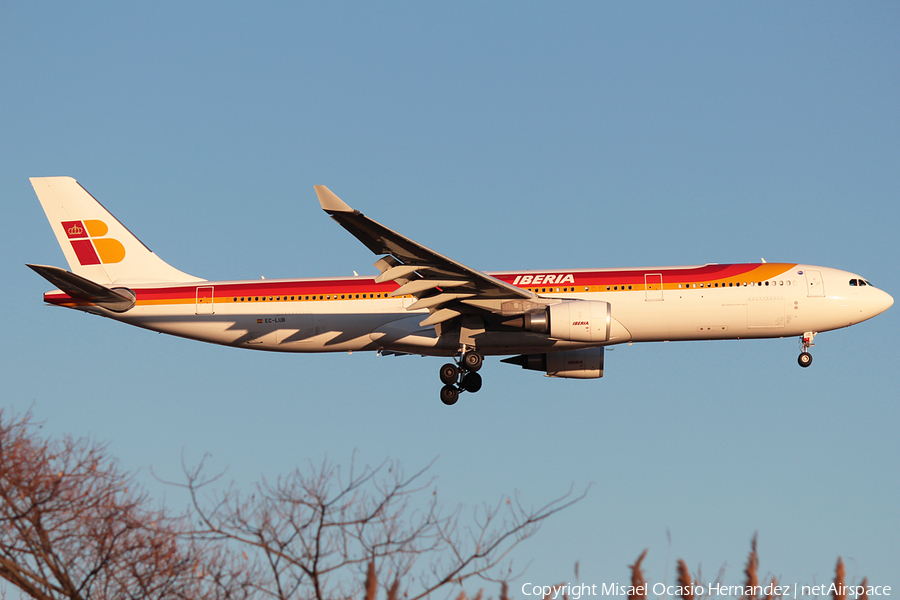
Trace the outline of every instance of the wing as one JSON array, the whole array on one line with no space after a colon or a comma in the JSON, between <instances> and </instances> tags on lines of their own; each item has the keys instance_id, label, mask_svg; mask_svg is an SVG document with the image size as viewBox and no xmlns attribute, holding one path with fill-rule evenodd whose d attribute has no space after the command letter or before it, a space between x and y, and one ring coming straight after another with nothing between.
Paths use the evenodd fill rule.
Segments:
<instances>
[{"instance_id":1,"label":"wing","mask_svg":"<svg viewBox=\"0 0 900 600\"><path fill-rule=\"evenodd\" d=\"M534 293L509 284L487 274L464 265L426 247L380 224L347 205L325 186L314 186L321 205L331 217L352 234L374 253L386 256L374 264L382 272L375 280L379 282L395 280L400 286L392 296L412 295L418 299L408 310L428 309L431 314L421 325L431 325L443 322L461 315L488 312L500 314L518 314L528 309L537 297Z\"/></svg>"}]
</instances>

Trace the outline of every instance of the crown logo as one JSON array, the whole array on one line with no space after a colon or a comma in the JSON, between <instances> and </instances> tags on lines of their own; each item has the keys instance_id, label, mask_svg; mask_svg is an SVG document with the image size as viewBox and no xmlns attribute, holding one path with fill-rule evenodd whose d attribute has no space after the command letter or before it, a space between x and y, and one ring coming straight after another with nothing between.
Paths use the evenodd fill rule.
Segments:
<instances>
[{"instance_id":1,"label":"crown logo","mask_svg":"<svg viewBox=\"0 0 900 600\"><path fill-rule=\"evenodd\" d=\"M119 240L107 236L109 229L105 222L95 219L67 221L61 222L62 227L81 266L117 263L125 259L126 249Z\"/></svg>"}]
</instances>

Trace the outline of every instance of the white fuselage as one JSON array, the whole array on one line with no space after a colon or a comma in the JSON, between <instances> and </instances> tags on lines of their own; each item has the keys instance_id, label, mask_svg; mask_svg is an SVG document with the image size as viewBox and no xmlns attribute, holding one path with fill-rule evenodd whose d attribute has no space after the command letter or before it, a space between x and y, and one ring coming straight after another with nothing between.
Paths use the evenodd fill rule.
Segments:
<instances>
[{"instance_id":1,"label":"white fuselage","mask_svg":"<svg viewBox=\"0 0 900 600\"><path fill-rule=\"evenodd\" d=\"M706 265L698 267L661 267L625 269L490 273L494 277L528 289L549 301L588 300L609 302L612 321L609 338L601 343L575 342L509 327L489 328L476 336L478 350L486 355L541 353L631 342L791 337L846 327L875 316L892 305L892 298L853 273L829 268L795 264L765 263L745 265ZM416 298L389 296L398 286L392 282L378 283L371 277L269 280L139 285L128 286L138 297L135 306L123 314L74 300L59 291L44 295L47 302L95 313L146 329L203 341L253 349L290 352L389 351L448 356L459 352L459 333L442 332L440 327L419 324L430 315L427 309L408 311Z\"/></svg>"}]
</instances>

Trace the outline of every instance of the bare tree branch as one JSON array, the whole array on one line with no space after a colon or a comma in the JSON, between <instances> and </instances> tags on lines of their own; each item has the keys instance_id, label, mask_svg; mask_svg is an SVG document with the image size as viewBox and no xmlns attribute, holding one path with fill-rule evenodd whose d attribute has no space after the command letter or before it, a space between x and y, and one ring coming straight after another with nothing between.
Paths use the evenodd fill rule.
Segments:
<instances>
[{"instance_id":1,"label":"bare tree branch","mask_svg":"<svg viewBox=\"0 0 900 600\"><path fill-rule=\"evenodd\" d=\"M0 576L33 598L47 599L136 598L243 598L246 585L232 564L230 555L184 536L187 524L183 518L170 516L164 511L149 508L149 499L130 474L122 472L108 455L105 446L85 439L49 441L39 437L29 415L8 418L0 410Z\"/></svg>"},{"instance_id":2,"label":"bare tree branch","mask_svg":"<svg viewBox=\"0 0 900 600\"><path fill-rule=\"evenodd\" d=\"M526 509L517 498L503 498L495 505L486 505L473 512L471 525L461 526L462 508L442 513L433 479L425 479L431 464L407 477L396 462L387 461L376 467L357 468L353 460L346 477L336 465L326 461L270 482L262 481L248 497L233 485L222 492L208 492L209 486L220 477L205 478L202 466L185 470L185 487L190 494L195 519L201 525L190 534L209 540L226 540L256 555L256 563L268 572L265 582L257 582L261 591L274 598L300 597L321 600L338 600L372 593L364 581L384 581L388 595L418 600L448 585L456 585L472 577L495 578L494 572L517 544L534 534L543 520L583 498L586 492L574 498L570 492L537 509ZM427 566L416 569L419 560Z\"/></svg>"}]
</instances>

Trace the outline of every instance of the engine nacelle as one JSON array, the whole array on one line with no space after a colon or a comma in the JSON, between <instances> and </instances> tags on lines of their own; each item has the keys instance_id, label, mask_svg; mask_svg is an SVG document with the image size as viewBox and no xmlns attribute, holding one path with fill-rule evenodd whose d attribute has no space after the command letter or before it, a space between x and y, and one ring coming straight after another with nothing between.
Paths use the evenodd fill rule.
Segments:
<instances>
[{"instance_id":1,"label":"engine nacelle","mask_svg":"<svg viewBox=\"0 0 900 600\"><path fill-rule=\"evenodd\" d=\"M524 314L524 328L529 331L547 334L554 338L570 341L587 342L604 342L609 340L612 321L610 303L602 301L574 300L551 305L542 310Z\"/></svg>"},{"instance_id":2,"label":"engine nacelle","mask_svg":"<svg viewBox=\"0 0 900 600\"><path fill-rule=\"evenodd\" d=\"M538 354L522 355L502 360L502 362L521 365L523 369L541 371L551 377L585 379L602 378L604 366L604 348L600 347L544 354Z\"/></svg>"}]
</instances>

